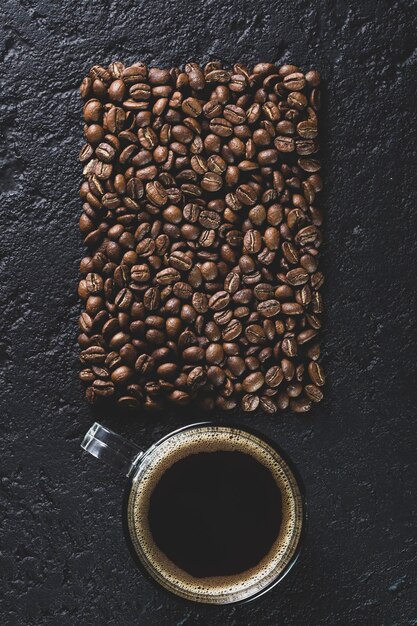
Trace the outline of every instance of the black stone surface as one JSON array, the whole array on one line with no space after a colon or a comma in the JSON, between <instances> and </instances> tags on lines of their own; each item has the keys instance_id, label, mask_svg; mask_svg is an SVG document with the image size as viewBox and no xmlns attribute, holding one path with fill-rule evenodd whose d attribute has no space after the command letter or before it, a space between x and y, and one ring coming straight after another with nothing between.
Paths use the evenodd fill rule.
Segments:
<instances>
[{"instance_id":1,"label":"black stone surface","mask_svg":"<svg viewBox=\"0 0 417 626\"><path fill-rule=\"evenodd\" d=\"M1 9L0 52L2 145L0 158L1 316L0 361L2 415L1 454L0 620L2 624L162 625L393 625L417 624L415 517L416 436L415 325L416 222L413 195L415 145L416 1L345 2L337 0L279 2L183 1L88 1L6 0ZM76 157L82 140L78 83L91 65L118 59L166 65L219 58L227 62L287 61L318 68L325 79L325 104L322 115L322 141L327 186L322 201L327 213L322 261L326 277L327 322L323 341L328 380L326 400L307 416L241 418L277 441L289 452L305 479L309 503L309 534L300 563L280 586L258 602L238 607L209 608L184 604L152 587L135 568L123 539L120 514L124 480L80 451L80 439L95 417L85 404L78 378L76 334L79 305L75 292L82 248L77 228L81 169ZM120 432L145 447L166 432L199 417L174 413L158 417L100 416Z\"/></svg>"}]
</instances>

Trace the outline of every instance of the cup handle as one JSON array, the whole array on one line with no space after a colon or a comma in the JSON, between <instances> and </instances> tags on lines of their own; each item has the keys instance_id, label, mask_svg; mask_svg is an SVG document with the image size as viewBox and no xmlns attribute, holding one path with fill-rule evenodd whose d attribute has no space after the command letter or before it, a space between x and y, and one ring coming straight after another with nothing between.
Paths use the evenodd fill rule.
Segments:
<instances>
[{"instance_id":1,"label":"cup handle","mask_svg":"<svg viewBox=\"0 0 417 626\"><path fill-rule=\"evenodd\" d=\"M129 476L144 453L138 446L129 442L122 437L111 430L95 422L86 434L81 444L82 448L93 456L102 461L106 464L124 473Z\"/></svg>"}]
</instances>

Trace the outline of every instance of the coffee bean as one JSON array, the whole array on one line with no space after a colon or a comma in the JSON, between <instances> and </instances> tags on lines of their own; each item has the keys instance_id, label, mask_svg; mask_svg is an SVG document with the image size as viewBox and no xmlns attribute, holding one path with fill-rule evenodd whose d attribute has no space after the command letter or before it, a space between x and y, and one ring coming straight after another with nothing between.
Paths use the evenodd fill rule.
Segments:
<instances>
[{"instance_id":1,"label":"coffee bean","mask_svg":"<svg viewBox=\"0 0 417 626\"><path fill-rule=\"evenodd\" d=\"M273 366L268 369L265 375L265 381L268 386L274 388L279 386L285 377L281 368L277 366Z\"/></svg>"},{"instance_id":2,"label":"coffee bean","mask_svg":"<svg viewBox=\"0 0 417 626\"><path fill-rule=\"evenodd\" d=\"M106 357L106 353L103 347L99 346L91 346L83 350L80 354L80 359L82 363L89 364L99 364L104 363Z\"/></svg>"},{"instance_id":3,"label":"coffee bean","mask_svg":"<svg viewBox=\"0 0 417 626\"><path fill-rule=\"evenodd\" d=\"M297 303L298 302L287 302L283 303L281 308L282 312L283 313L290 316L303 314L304 310L303 306L302 305Z\"/></svg>"},{"instance_id":4,"label":"coffee bean","mask_svg":"<svg viewBox=\"0 0 417 626\"><path fill-rule=\"evenodd\" d=\"M302 397L298 398L297 398L290 401L290 410L299 413L308 412L311 408L311 402L308 398Z\"/></svg>"},{"instance_id":5,"label":"coffee bean","mask_svg":"<svg viewBox=\"0 0 417 626\"><path fill-rule=\"evenodd\" d=\"M264 240L266 245L269 250L278 250L279 246L279 242L280 238L278 229L274 227L268 227L264 233Z\"/></svg>"},{"instance_id":6,"label":"coffee bean","mask_svg":"<svg viewBox=\"0 0 417 626\"><path fill-rule=\"evenodd\" d=\"M160 302L160 293L157 287L151 287L145 291L143 298L143 303L146 309L153 311L157 310L159 306Z\"/></svg>"},{"instance_id":7,"label":"coffee bean","mask_svg":"<svg viewBox=\"0 0 417 626\"><path fill-rule=\"evenodd\" d=\"M207 370L207 377L209 382L216 387L220 387L224 384L226 377L223 369L218 366L209 366Z\"/></svg>"},{"instance_id":8,"label":"coffee bean","mask_svg":"<svg viewBox=\"0 0 417 626\"><path fill-rule=\"evenodd\" d=\"M221 331L222 336L225 341L232 341L240 336L242 332L242 325L239 321L235 319L231 319Z\"/></svg>"},{"instance_id":9,"label":"coffee bean","mask_svg":"<svg viewBox=\"0 0 417 626\"><path fill-rule=\"evenodd\" d=\"M148 257L152 255L154 253L156 245L154 240L150 238L145 238L137 244L136 248L136 252L139 256L144 257Z\"/></svg>"},{"instance_id":10,"label":"coffee bean","mask_svg":"<svg viewBox=\"0 0 417 626\"><path fill-rule=\"evenodd\" d=\"M247 184L242 184L237 188L236 193L238 200L244 205L251 206L255 204L257 199L257 193L251 185Z\"/></svg>"},{"instance_id":11,"label":"coffee bean","mask_svg":"<svg viewBox=\"0 0 417 626\"><path fill-rule=\"evenodd\" d=\"M230 301L230 294L225 291L220 291L210 297L209 302L209 307L215 311L219 311L227 307Z\"/></svg>"},{"instance_id":12,"label":"coffee bean","mask_svg":"<svg viewBox=\"0 0 417 626\"><path fill-rule=\"evenodd\" d=\"M295 148L295 143L294 139L288 136L279 136L274 140L274 144L276 148L279 152L285 153L289 153L294 152Z\"/></svg>"},{"instance_id":13,"label":"coffee bean","mask_svg":"<svg viewBox=\"0 0 417 626\"><path fill-rule=\"evenodd\" d=\"M233 314L233 311L229 309L225 309L214 313L213 316L214 321L218 324L218 325L223 326L229 323L232 318Z\"/></svg>"},{"instance_id":14,"label":"coffee bean","mask_svg":"<svg viewBox=\"0 0 417 626\"><path fill-rule=\"evenodd\" d=\"M133 281L137 283L147 283L150 279L150 271L148 266L144 264L133 265L130 272L130 276Z\"/></svg>"},{"instance_id":15,"label":"coffee bean","mask_svg":"<svg viewBox=\"0 0 417 626\"><path fill-rule=\"evenodd\" d=\"M233 294L238 290L240 284L240 280L239 275L235 272L229 272L225 278L224 283L224 288L228 293Z\"/></svg>"},{"instance_id":16,"label":"coffee bean","mask_svg":"<svg viewBox=\"0 0 417 626\"><path fill-rule=\"evenodd\" d=\"M295 337L294 337L290 335L285 337L284 337L281 343L281 347L282 351L285 355L289 357L293 357L297 354L298 350L297 341L296 343Z\"/></svg>"},{"instance_id":17,"label":"coffee bean","mask_svg":"<svg viewBox=\"0 0 417 626\"><path fill-rule=\"evenodd\" d=\"M311 401L316 403L320 402L323 398L323 394L319 387L315 386L317 385L306 385L305 388L305 392L308 397Z\"/></svg>"},{"instance_id":18,"label":"coffee bean","mask_svg":"<svg viewBox=\"0 0 417 626\"><path fill-rule=\"evenodd\" d=\"M243 411L247 412L251 412L255 411L258 407L260 401L259 396L252 394L247 394L243 396L241 403L241 407Z\"/></svg>"},{"instance_id":19,"label":"coffee bean","mask_svg":"<svg viewBox=\"0 0 417 626\"><path fill-rule=\"evenodd\" d=\"M297 341L299 345L302 345L310 341L314 338L316 337L318 331L314 329L308 329L301 331L297 336Z\"/></svg>"},{"instance_id":20,"label":"coffee bean","mask_svg":"<svg viewBox=\"0 0 417 626\"><path fill-rule=\"evenodd\" d=\"M179 280L181 276L177 269L173 268L166 268L157 273L155 277L155 281L160 285L169 285Z\"/></svg>"},{"instance_id":21,"label":"coffee bean","mask_svg":"<svg viewBox=\"0 0 417 626\"><path fill-rule=\"evenodd\" d=\"M241 357L237 356L229 356L227 359L227 366L232 373L237 376L238 376L242 375L245 370L245 363L243 359Z\"/></svg>"},{"instance_id":22,"label":"coffee bean","mask_svg":"<svg viewBox=\"0 0 417 626\"><path fill-rule=\"evenodd\" d=\"M249 393L252 393L260 389L263 385L265 381L264 376L261 371L257 371L250 374L244 378L242 384L245 391Z\"/></svg>"},{"instance_id":23,"label":"coffee bean","mask_svg":"<svg viewBox=\"0 0 417 626\"><path fill-rule=\"evenodd\" d=\"M205 356L205 351L201 348L197 346L193 346L185 349L183 352L182 357L186 363L197 363L203 361Z\"/></svg>"},{"instance_id":24,"label":"coffee bean","mask_svg":"<svg viewBox=\"0 0 417 626\"><path fill-rule=\"evenodd\" d=\"M206 191L211 192L215 192L219 190L223 185L223 181L220 175L214 172L206 172L203 177L201 181L201 187Z\"/></svg>"},{"instance_id":25,"label":"coffee bean","mask_svg":"<svg viewBox=\"0 0 417 626\"><path fill-rule=\"evenodd\" d=\"M182 300L190 300L193 294L193 290L191 286L189 284L182 281L178 281L180 282L175 283L173 287L173 292L175 296Z\"/></svg>"},{"instance_id":26,"label":"coffee bean","mask_svg":"<svg viewBox=\"0 0 417 626\"><path fill-rule=\"evenodd\" d=\"M260 404L262 408L266 413L273 414L277 412L277 406L275 402L270 398L266 396L261 396L260 399Z\"/></svg>"},{"instance_id":27,"label":"coffee bean","mask_svg":"<svg viewBox=\"0 0 417 626\"><path fill-rule=\"evenodd\" d=\"M219 175L226 171L227 167L226 161L218 155L211 155L207 161L207 165L210 171L214 173ZM223 185L222 179L220 179L221 183L219 189Z\"/></svg>"},{"instance_id":28,"label":"coffee bean","mask_svg":"<svg viewBox=\"0 0 417 626\"><path fill-rule=\"evenodd\" d=\"M254 293L256 298L261 301L265 301L274 297L274 286L268 283L258 283L254 288Z\"/></svg>"},{"instance_id":29,"label":"coffee bean","mask_svg":"<svg viewBox=\"0 0 417 626\"><path fill-rule=\"evenodd\" d=\"M198 221L204 228L211 229L216 229L220 226L221 218L219 214L213 211L204 210L200 212Z\"/></svg>"},{"instance_id":30,"label":"coffee bean","mask_svg":"<svg viewBox=\"0 0 417 626\"><path fill-rule=\"evenodd\" d=\"M229 104L224 107L223 114L226 119L234 125L241 124L246 120L246 114L245 110L238 106L231 104Z\"/></svg>"},{"instance_id":31,"label":"coffee bean","mask_svg":"<svg viewBox=\"0 0 417 626\"><path fill-rule=\"evenodd\" d=\"M217 365L221 364L224 358L224 354L222 346L220 344L216 344L212 343L207 347L205 357L208 364L213 365Z\"/></svg>"},{"instance_id":32,"label":"coffee bean","mask_svg":"<svg viewBox=\"0 0 417 626\"><path fill-rule=\"evenodd\" d=\"M296 90L300 90L304 88L305 84L305 78L303 74L297 71L285 75L283 80L283 84L286 89L291 91Z\"/></svg>"},{"instance_id":33,"label":"coffee bean","mask_svg":"<svg viewBox=\"0 0 417 626\"><path fill-rule=\"evenodd\" d=\"M245 233L243 243L244 241L244 249L249 253L254 254L260 251L262 246L262 239L259 231L251 229Z\"/></svg>"},{"instance_id":34,"label":"coffee bean","mask_svg":"<svg viewBox=\"0 0 417 626\"><path fill-rule=\"evenodd\" d=\"M281 310L281 306L278 300L271 299L269 300L262 301L257 304L257 311L264 317L268 318L276 316Z\"/></svg>"},{"instance_id":35,"label":"coffee bean","mask_svg":"<svg viewBox=\"0 0 417 626\"><path fill-rule=\"evenodd\" d=\"M264 330L261 325L255 324L250 324L245 330L245 335L248 341L252 344L259 345L265 343L266 339Z\"/></svg>"},{"instance_id":36,"label":"coffee bean","mask_svg":"<svg viewBox=\"0 0 417 626\"><path fill-rule=\"evenodd\" d=\"M182 104L182 109L186 115L195 118L199 117L201 114L203 109L200 101L193 97L189 97L184 100Z\"/></svg>"},{"instance_id":37,"label":"coffee bean","mask_svg":"<svg viewBox=\"0 0 417 626\"><path fill-rule=\"evenodd\" d=\"M93 295L101 293L103 289L103 279L99 274L95 273L88 273L85 279L86 283L86 289L88 293Z\"/></svg>"},{"instance_id":38,"label":"coffee bean","mask_svg":"<svg viewBox=\"0 0 417 626\"><path fill-rule=\"evenodd\" d=\"M206 293L199 292L194 292L192 296L192 304L197 313L203 314L207 312L209 307L209 299Z\"/></svg>"},{"instance_id":39,"label":"coffee bean","mask_svg":"<svg viewBox=\"0 0 417 626\"><path fill-rule=\"evenodd\" d=\"M149 200L154 204L160 207L164 206L167 203L168 197L166 192L162 185L157 181L153 181L146 185L146 195Z\"/></svg>"},{"instance_id":40,"label":"coffee bean","mask_svg":"<svg viewBox=\"0 0 417 626\"><path fill-rule=\"evenodd\" d=\"M215 117L210 120L209 125L211 132L221 137L227 137L233 134L233 127L231 123L227 119L219 117Z\"/></svg>"},{"instance_id":41,"label":"coffee bean","mask_svg":"<svg viewBox=\"0 0 417 626\"><path fill-rule=\"evenodd\" d=\"M315 361L311 361L308 365L308 373L311 380L315 385L320 387L324 385L325 379L323 371L321 365Z\"/></svg>"},{"instance_id":42,"label":"coffee bean","mask_svg":"<svg viewBox=\"0 0 417 626\"><path fill-rule=\"evenodd\" d=\"M286 275L286 279L289 284L293 286L303 285L309 280L309 276L307 272L302 268L296 268L289 271Z\"/></svg>"},{"instance_id":43,"label":"coffee bean","mask_svg":"<svg viewBox=\"0 0 417 626\"><path fill-rule=\"evenodd\" d=\"M86 397L93 403L104 397L114 397L122 407L162 410L170 403L181 406L197 401L205 409L231 410L239 405L246 411L262 410L271 414L288 408L303 413L322 398L324 379L317 336L321 328L323 275L317 263L323 217L317 201L323 186L318 157L319 73L313 70L305 74L293 65L257 64L252 70L238 64L227 70L218 62L205 64L187 63L184 69L149 68L141 62L128 67L116 61L107 68L95 65L83 81L80 93L84 100L85 144L80 153L85 179L79 192L84 204L79 226L90 254L80 263L81 277L78 292L85 306L79 320L80 358L85 365L80 376L87 384Z\"/></svg>"},{"instance_id":44,"label":"coffee bean","mask_svg":"<svg viewBox=\"0 0 417 626\"><path fill-rule=\"evenodd\" d=\"M187 385L194 391L196 391L205 385L207 380L207 375L203 367L199 366L192 369L189 373L187 379Z\"/></svg>"},{"instance_id":45,"label":"coffee bean","mask_svg":"<svg viewBox=\"0 0 417 626\"><path fill-rule=\"evenodd\" d=\"M135 363L135 368L138 373L143 376L148 376L154 370L155 364L154 359L150 356L146 354L141 354L138 358Z\"/></svg>"},{"instance_id":46,"label":"coffee bean","mask_svg":"<svg viewBox=\"0 0 417 626\"><path fill-rule=\"evenodd\" d=\"M111 374L111 380L115 385L124 384L132 379L134 375L134 371L130 368L126 366L121 366L114 370Z\"/></svg>"}]
</instances>

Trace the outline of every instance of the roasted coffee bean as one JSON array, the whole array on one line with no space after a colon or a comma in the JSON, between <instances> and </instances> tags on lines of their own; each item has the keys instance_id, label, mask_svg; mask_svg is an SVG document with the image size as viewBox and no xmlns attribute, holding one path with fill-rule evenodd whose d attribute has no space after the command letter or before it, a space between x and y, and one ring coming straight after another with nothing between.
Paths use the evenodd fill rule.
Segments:
<instances>
[{"instance_id":1,"label":"roasted coffee bean","mask_svg":"<svg viewBox=\"0 0 417 626\"><path fill-rule=\"evenodd\" d=\"M220 226L221 222L221 218L219 214L213 211L204 210L200 212L198 221L204 228L211 229L216 229Z\"/></svg>"},{"instance_id":2,"label":"roasted coffee bean","mask_svg":"<svg viewBox=\"0 0 417 626\"><path fill-rule=\"evenodd\" d=\"M103 347L94 345L93 345L83 350L80 354L80 359L82 363L87 364L101 364L105 362L106 356L106 352Z\"/></svg>"},{"instance_id":3,"label":"roasted coffee bean","mask_svg":"<svg viewBox=\"0 0 417 626\"><path fill-rule=\"evenodd\" d=\"M268 369L265 375L265 381L268 386L274 388L279 386L285 377L281 368L277 366L273 366Z\"/></svg>"},{"instance_id":4,"label":"roasted coffee bean","mask_svg":"<svg viewBox=\"0 0 417 626\"><path fill-rule=\"evenodd\" d=\"M126 366L121 366L116 369L112 371L111 376L112 381L115 385L124 384L131 380L134 375L134 371L130 368Z\"/></svg>"},{"instance_id":5,"label":"roasted coffee bean","mask_svg":"<svg viewBox=\"0 0 417 626\"><path fill-rule=\"evenodd\" d=\"M320 402L323 398L323 394L320 388L315 385L311 384L305 386L305 392L308 397L311 401L316 403Z\"/></svg>"},{"instance_id":6,"label":"roasted coffee bean","mask_svg":"<svg viewBox=\"0 0 417 626\"><path fill-rule=\"evenodd\" d=\"M244 205L251 206L255 204L257 199L257 194L255 190L251 185L247 184L242 184L237 188L236 193L237 199Z\"/></svg>"},{"instance_id":7,"label":"roasted coffee bean","mask_svg":"<svg viewBox=\"0 0 417 626\"><path fill-rule=\"evenodd\" d=\"M269 300L262 301L257 304L257 310L261 316L268 318L276 316L281 310L281 306L278 300L271 299Z\"/></svg>"},{"instance_id":8,"label":"roasted coffee bean","mask_svg":"<svg viewBox=\"0 0 417 626\"><path fill-rule=\"evenodd\" d=\"M290 316L303 314L304 310L303 306L300 304L296 302L284 302L281 307L282 313L283 313Z\"/></svg>"},{"instance_id":9,"label":"roasted coffee bean","mask_svg":"<svg viewBox=\"0 0 417 626\"><path fill-rule=\"evenodd\" d=\"M265 381L264 375L259 370L250 374L243 379L242 384L244 390L249 393L252 393L260 389L263 385Z\"/></svg>"},{"instance_id":10,"label":"roasted coffee bean","mask_svg":"<svg viewBox=\"0 0 417 626\"><path fill-rule=\"evenodd\" d=\"M184 69L149 68L141 62L126 68L118 61L107 68L94 65L79 90L84 101L85 144L80 153L84 178L80 193L84 205L79 226L90 253L80 264L81 277L78 292L85 306L79 320L82 374L89 403L105 397L115 397L120 405L131 409L162 410L170 403L180 406L197 401L202 408L228 410L240 405L246 411L262 410L270 414L289 408L300 413L322 399L323 374L317 337L321 327L323 277L318 262L323 216L317 199L323 188L318 157L319 73L313 70L305 74L295 65L276 66L263 62L250 69L238 64L227 70L217 61L204 66L189 62Z\"/></svg>"},{"instance_id":11,"label":"roasted coffee bean","mask_svg":"<svg viewBox=\"0 0 417 626\"><path fill-rule=\"evenodd\" d=\"M146 195L149 200L154 204L160 207L164 206L167 202L168 198L166 191L162 185L158 181L154 181L146 184Z\"/></svg>"},{"instance_id":12,"label":"roasted coffee bean","mask_svg":"<svg viewBox=\"0 0 417 626\"><path fill-rule=\"evenodd\" d=\"M233 134L233 127L231 123L226 118L216 117L211 119L209 123L209 127L211 131L215 135L222 137L227 137Z\"/></svg>"},{"instance_id":13,"label":"roasted coffee bean","mask_svg":"<svg viewBox=\"0 0 417 626\"><path fill-rule=\"evenodd\" d=\"M315 385L320 387L324 385L325 380L322 368L320 364L315 361L311 361L308 365L308 373L311 380Z\"/></svg>"},{"instance_id":14,"label":"roasted coffee bean","mask_svg":"<svg viewBox=\"0 0 417 626\"><path fill-rule=\"evenodd\" d=\"M298 397L300 398L292 399L290 402L290 410L299 413L308 412L311 408L311 402L308 398L304 397Z\"/></svg>"},{"instance_id":15,"label":"roasted coffee bean","mask_svg":"<svg viewBox=\"0 0 417 626\"><path fill-rule=\"evenodd\" d=\"M205 354L204 349L197 346L194 346L187 348L183 351L182 356L185 362L191 364L200 362L204 360Z\"/></svg>"},{"instance_id":16,"label":"roasted coffee bean","mask_svg":"<svg viewBox=\"0 0 417 626\"><path fill-rule=\"evenodd\" d=\"M241 407L243 411L247 412L251 412L255 411L258 407L260 401L259 396L252 394L248 394L244 395L241 401Z\"/></svg>"},{"instance_id":17,"label":"roasted coffee bean","mask_svg":"<svg viewBox=\"0 0 417 626\"><path fill-rule=\"evenodd\" d=\"M314 329L308 329L301 331L297 336L297 341L299 345L302 345L310 341L314 338L316 337L318 331Z\"/></svg>"},{"instance_id":18,"label":"roasted coffee bean","mask_svg":"<svg viewBox=\"0 0 417 626\"><path fill-rule=\"evenodd\" d=\"M237 356L229 356L227 359L227 366L232 373L236 376L238 376L242 375L245 370L245 363L243 359L241 357Z\"/></svg>"},{"instance_id":19,"label":"roasted coffee bean","mask_svg":"<svg viewBox=\"0 0 417 626\"><path fill-rule=\"evenodd\" d=\"M245 330L245 336L250 343L258 345L264 344L266 340L264 329L260 325L256 324L250 324Z\"/></svg>"},{"instance_id":20,"label":"roasted coffee bean","mask_svg":"<svg viewBox=\"0 0 417 626\"><path fill-rule=\"evenodd\" d=\"M254 229L250 229L245 233L243 242L245 251L249 253L254 254L260 251L262 246L262 240L260 232Z\"/></svg>"},{"instance_id":21,"label":"roasted coffee bean","mask_svg":"<svg viewBox=\"0 0 417 626\"><path fill-rule=\"evenodd\" d=\"M298 350L297 341L296 343L295 337L291 336L287 336L285 337L284 337L281 343L281 349L284 354L289 357L293 357L297 354Z\"/></svg>"},{"instance_id":22,"label":"roasted coffee bean","mask_svg":"<svg viewBox=\"0 0 417 626\"><path fill-rule=\"evenodd\" d=\"M221 331L222 336L225 341L232 341L240 336L242 332L242 325L239 321L235 319L231 319L227 324Z\"/></svg>"},{"instance_id":23,"label":"roasted coffee bean","mask_svg":"<svg viewBox=\"0 0 417 626\"><path fill-rule=\"evenodd\" d=\"M154 371L155 367L155 362L153 358L147 354L141 354L137 359L135 363L135 369L139 374L143 376L147 376Z\"/></svg>"},{"instance_id":24,"label":"roasted coffee bean","mask_svg":"<svg viewBox=\"0 0 417 626\"><path fill-rule=\"evenodd\" d=\"M218 174L214 172L206 172L203 177L201 181L201 187L206 191L211 192L215 192L219 190L223 186L223 181L222 177Z\"/></svg>"},{"instance_id":25,"label":"roasted coffee bean","mask_svg":"<svg viewBox=\"0 0 417 626\"><path fill-rule=\"evenodd\" d=\"M261 396L260 399L260 404L262 408L266 413L273 414L277 412L277 406L275 402L270 398L267 396Z\"/></svg>"},{"instance_id":26,"label":"roasted coffee bean","mask_svg":"<svg viewBox=\"0 0 417 626\"><path fill-rule=\"evenodd\" d=\"M156 248L155 242L153 239L149 238L145 238L137 244L136 248L136 252L139 256L144 257L148 257L152 255L155 251L155 246Z\"/></svg>"},{"instance_id":27,"label":"roasted coffee bean","mask_svg":"<svg viewBox=\"0 0 417 626\"><path fill-rule=\"evenodd\" d=\"M207 378L207 374L204 368L199 366L192 369L189 373L187 377L187 385L194 391L195 391L206 385Z\"/></svg>"},{"instance_id":28,"label":"roasted coffee bean","mask_svg":"<svg viewBox=\"0 0 417 626\"><path fill-rule=\"evenodd\" d=\"M179 272L174 268L166 268L158 272L155 276L155 280L158 285L169 285L179 280L181 276Z\"/></svg>"},{"instance_id":29,"label":"roasted coffee bean","mask_svg":"<svg viewBox=\"0 0 417 626\"><path fill-rule=\"evenodd\" d=\"M207 312L209 307L209 299L206 293L198 292L194 292L192 295L192 304L197 313L203 314Z\"/></svg>"},{"instance_id":30,"label":"roasted coffee bean","mask_svg":"<svg viewBox=\"0 0 417 626\"><path fill-rule=\"evenodd\" d=\"M261 301L265 301L269 299L273 298L275 290L274 285L267 283L258 283L254 288L254 293L256 298Z\"/></svg>"},{"instance_id":31,"label":"roasted coffee bean","mask_svg":"<svg viewBox=\"0 0 417 626\"><path fill-rule=\"evenodd\" d=\"M246 118L246 114L245 110L238 106L231 104L226 105L223 111L223 114L226 119L234 125L245 123L244 122Z\"/></svg>"},{"instance_id":32,"label":"roasted coffee bean","mask_svg":"<svg viewBox=\"0 0 417 626\"><path fill-rule=\"evenodd\" d=\"M230 301L230 294L225 291L220 291L210 297L209 302L209 307L215 311L219 311L227 307Z\"/></svg>"},{"instance_id":33,"label":"roasted coffee bean","mask_svg":"<svg viewBox=\"0 0 417 626\"><path fill-rule=\"evenodd\" d=\"M207 364L214 365L220 365L224 358L224 354L223 347L219 344L212 343L207 347L205 356Z\"/></svg>"},{"instance_id":34,"label":"roasted coffee bean","mask_svg":"<svg viewBox=\"0 0 417 626\"><path fill-rule=\"evenodd\" d=\"M105 397L112 396L115 391L115 386L113 381L97 379L93 382L92 386L96 395L100 397Z\"/></svg>"},{"instance_id":35,"label":"roasted coffee bean","mask_svg":"<svg viewBox=\"0 0 417 626\"><path fill-rule=\"evenodd\" d=\"M133 282L140 283L145 283L149 281L151 276L149 267L144 264L140 265L135 265L131 267L130 273L130 277Z\"/></svg>"},{"instance_id":36,"label":"roasted coffee bean","mask_svg":"<svg viewBox=\"0 0 417 626\"><path fill-rule=\"evenodd\" d=\"M145 308L151 311L154 311L158 309L160 302L160 293L157 287L151 287L144 292L143 301Z\"/></svg>"},{"instance_id":37,"label":"roasted coffee bean","mask_svg":"<svg viewBox=\"0 0 417 626\"><path fill-rule=\"evenodd\" d=\"M224 288L228 293L233 294L239 289L240 283L240 279L239 275L235 272L229 272L225 278L224 283Z\"/></svg>"},{"instance_id":38,"label":"roasted coffee bean","mask_svg":"<svg viewBox=\"0 0 417 626\"><path fill-rule=\"evenodd\" d=\"M286 279L288 283L292 286L297 286L305 284L309 280L309 276L307 272L302 268L296 268L289 271L286 275Z\"/></svg>"},{"instance_id":39,"label":"roasted coffee bean","mask_svg":"<svg viewBox=\"0 0 417 626\"><path fill-rule=\"evenodd\" d=\"M193 290L192 288L189 284L182 281L179 281L174 284L173 288L173 292L175 296L182 300L189 300L191 299L193 294Z\"/></svg>"},{"instance_id":40,"label":"roasted coffee bean","mask_svg":"<svg viewBox=\"0 0 417 626\"><path fill-rule=\"evenodd\" d=\"M209 382L215 387L219 387L223 385L226 379L226 376L224 370L218 366L209 366L207 369L207 377Z\"/></svg>"},{"instance_id":41,"label":"roasted coffee bean","mask_svg":"<svg viewBox=\"0 0 417 626\"><path fill-rule=\"evenodd\" d=\"M228 324L231 320L233 316L233 311L229 309L225 309L214 313L213 318L216 323L221 326L224 326Z\"/></svg>"}]
</instances>

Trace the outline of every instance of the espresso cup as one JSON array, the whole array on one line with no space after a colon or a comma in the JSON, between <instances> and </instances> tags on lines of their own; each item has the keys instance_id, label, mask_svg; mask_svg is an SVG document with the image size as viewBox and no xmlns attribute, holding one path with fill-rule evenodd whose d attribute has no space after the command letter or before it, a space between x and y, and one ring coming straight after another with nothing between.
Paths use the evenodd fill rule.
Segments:
<instances>
[{"instance_id":1,"label":"espresso cup","mask_svg":"<svg viewBox=\"0 0 417 626\"><path fill-rule=\"evenodd\" d=\"M81 445L90 454L125 473L127 480L123 509L123 523L130 550L140 568L164 589L190 601L217 605L237 603L253 599L267 592L283 579L298 559L305 523L305 508L302 483L294 466L282 450L257 432L236 426L204 422L188 426L172 432L144 451L97 422L90 428Z\"/></svg>"}]
</instances>

